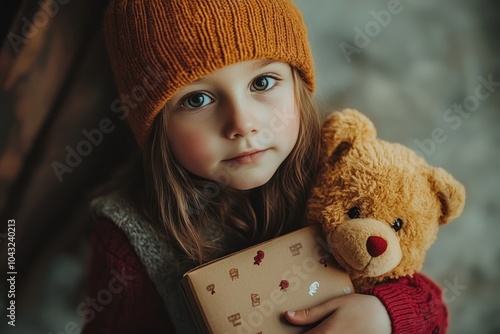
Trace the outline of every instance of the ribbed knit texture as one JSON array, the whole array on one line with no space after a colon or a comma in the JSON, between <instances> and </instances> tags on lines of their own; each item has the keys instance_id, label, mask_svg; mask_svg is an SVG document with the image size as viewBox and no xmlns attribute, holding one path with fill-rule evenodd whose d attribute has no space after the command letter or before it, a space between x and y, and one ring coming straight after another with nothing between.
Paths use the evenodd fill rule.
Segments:
<instances>
[{"instance_id":1,"label":"ribbed knit texture","mask_svg":"<svg viewBox=\"0 0 500 334\"><path fill-rule=\"evenodd\" d=\"M83 308L79 305L85 324L82 334L110 334L114 333L127 334L147 334L160 333L165 334L174 333L165 309L163 301L140 259L129 242L125 233L111 221L104 218L99 218L98 230L94 231L92 238L92 254L90 266L91 276L88 281L87 299L85 299ZM121 282L115 278L116 272L120 275L126 275L126 279ZM94 304L89 300L94 299ZM108 301L109 294L111 297Z\"/></svg>"},{"instance_id":2,"label":"ribbed knit texture","mask_svg":"<svg viewBox=\"0 0 500 334\"><path fill-rule=\"evenodd\" d=\"M438 286L424 275L416 273L411 277L403 277L398 280L379 285L365 292L377 296L385 306L392 322L392 334L446 334L448 325L448 311L446 306L442 299L442 291Z\"/></svg>"},{"instance_id":3,"label":"ribbed knit texture","mask_svg":"<svg viewBox=\"0 0 500 334\"><path fill-rule=\"evenodd\" d=\"M306 83L314 90L314 75L312 57L306 29L301 13L291 0L111 0L106 12L104 24L108 50L118 89L121 94L132 101L127 106L129 124L140 146L143 147L149 135L154 118L169 99L179 88L201 77L225 66L246 60L267 58L288 63L298 69Z\"/></svg>"}]
</instances>

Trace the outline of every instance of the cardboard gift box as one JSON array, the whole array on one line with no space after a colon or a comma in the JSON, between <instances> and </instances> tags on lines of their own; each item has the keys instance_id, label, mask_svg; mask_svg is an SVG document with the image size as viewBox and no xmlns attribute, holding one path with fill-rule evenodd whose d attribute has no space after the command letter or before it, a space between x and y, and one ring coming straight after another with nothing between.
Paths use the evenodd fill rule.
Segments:
<instances>
[{"instance_id":1,"label":"cardboard gift box","mask_svg":"<svg viewBox=\"0 0 500 334\"><path fill-rule=\"evenodd\" d=\"M352 284L347 274L335 265L319 226L309 226L197 267L184 274L181 284L200 333L270 334L291 333L301 333L305 329L289 324L284 318L284 311L289 310L299 310L317 305L334 297L354 292Z\"/></svg>"}]
</instances>

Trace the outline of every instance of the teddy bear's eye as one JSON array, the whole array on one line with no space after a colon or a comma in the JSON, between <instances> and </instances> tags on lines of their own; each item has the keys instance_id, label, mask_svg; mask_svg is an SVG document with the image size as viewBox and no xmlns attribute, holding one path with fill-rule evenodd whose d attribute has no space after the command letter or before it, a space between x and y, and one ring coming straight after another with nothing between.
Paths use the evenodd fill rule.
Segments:
<instances>
[{"instance_id":1,"label":"teddy bear's eye","mask_svg":"<svg viewBox=\"0 0 500 334\"><path fill-rule=\"evenodd\" d=\"M392 226L391 226L397 233L403 226L403 221L399 218L397 218L394 222Z\"/></svg>"},{"instance_id":2,"label":"teddy bear's eye","mask_svg":"<svg viewBox=\"0 0 500 334\"><path fill-rule=\"evenodd\" d=\"M361 213L360 210L361 209L357 206L353 206L355 207L350 208L347 213L348 217L352 219L359 218Z\"/></svg>"}]
</instances>

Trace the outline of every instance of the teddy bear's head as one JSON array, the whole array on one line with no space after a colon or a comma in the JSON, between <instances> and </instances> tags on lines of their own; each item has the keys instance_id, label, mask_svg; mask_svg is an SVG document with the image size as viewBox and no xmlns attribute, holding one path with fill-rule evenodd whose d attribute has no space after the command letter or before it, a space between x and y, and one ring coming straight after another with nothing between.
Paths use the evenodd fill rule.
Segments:
<instances>
[{"instance_id":1,"label":"teddy bear's head","mask_svg":"<svg viewBox=\"0 0 500 334\"><path fill-rule=\"evenodd\" d=\"M321 224L335 259L350 275L356 288L360 291L386 279L410 275L421 269L426 252L436 238L439 226L447 223L461 214L465 201L465 188L443 169L432 167L410 149L402 145L388 142L376 138L376 131L372 122L356 110L346 110L332 114L324 124L322 135L322 152L316 182L308 206L308 217L311 222Z\"/></svg>"}]
</instances>

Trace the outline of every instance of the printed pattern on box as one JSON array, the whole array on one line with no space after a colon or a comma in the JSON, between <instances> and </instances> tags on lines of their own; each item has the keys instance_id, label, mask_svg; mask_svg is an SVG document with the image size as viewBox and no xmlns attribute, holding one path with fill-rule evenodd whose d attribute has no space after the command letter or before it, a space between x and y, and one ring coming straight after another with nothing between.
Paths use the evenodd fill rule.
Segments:
<instances>
[{"instance_id":1,"label":"printed pattern on box","mask_svg":"<svg viewBox=\"0 0 500 334\"><path fill-rule=\"evenodd\" d=\"M301 333L305 328L292 326L284 319L283 314L286 310L295 310L314 306L334 297L353 292L353 287L347 274L335 265L318 226L310 226L195 268L184 275L181 284L201 333L260 334Z\"/></svg>"}]
</instances>

